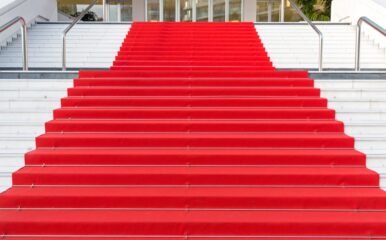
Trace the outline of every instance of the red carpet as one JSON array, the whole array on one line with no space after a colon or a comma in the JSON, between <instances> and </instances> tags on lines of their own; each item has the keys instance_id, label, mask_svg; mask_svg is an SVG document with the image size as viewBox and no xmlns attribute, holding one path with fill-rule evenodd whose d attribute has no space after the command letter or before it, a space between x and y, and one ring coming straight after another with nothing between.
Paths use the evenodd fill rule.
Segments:
<instances>
[{"instance_id":1,"label":"red carpet","mask_svg":"<svg viewBox=\"0 0 386 240\"><path fill-rule=\"evenodd\" d=\"M305 71L276 71L251 23L134 23L109 71L82 71L62 101L62 108L54 110L54 119L46 124L46 134L36 138L37 149L25 155L26 166L13 175L13 187L0 195L0 237L16 239L152 239L176 240L245 239L386 239L386 193L379 188L379 175L366 168L366 156L354 149L354 139L344 134L344 123L335 120L335 112L327 107L327 100L322 98Z\"/></svg>"}]
</instances>

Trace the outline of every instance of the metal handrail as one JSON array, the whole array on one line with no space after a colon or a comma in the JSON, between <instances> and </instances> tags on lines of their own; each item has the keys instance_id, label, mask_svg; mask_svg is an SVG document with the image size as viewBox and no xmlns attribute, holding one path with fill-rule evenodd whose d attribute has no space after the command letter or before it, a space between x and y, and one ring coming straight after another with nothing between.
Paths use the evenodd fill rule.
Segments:
<instances>
[{"instance_id":1,"label":"metal handrail","mask_svg":"<svg viewBox=\"0 0 386 240\"><path fill-rule=\"evenodd\" d=\"M370 19L364 16L362 16L362 17L358 19L357 26L356 40L355 57L355 69L356 71L360 71L360 59L361 37L361 33L362 23L364 22L380 33L384 36L386 35L386 30L382 27Z\"/></svg>"},{"instance_id":2,"label":"metal handrail","mask_svg":"<svg viewBox=\"0 0 386 240\"><path fill-rule=\"evenodd\" d=\"M84 9L78 17L63 31L62 36L62 69L64 72L67 68L66 63L67 59L66 50L66 38L69 31L79 22L92 7L96 4L98 0L92 0L88 7Z\"/></svg>"},{"instance_id":3,"label":"metal handrail","mask_svg":"<svg viewBox=\"0 0 386 240\"><path fill-rule=\"evenodd\" d=\"M38 18L42 19L43 20L48 22L49 21L51 20L41 15L37 15L35 19Z\"/></svg>"},{"instance_id":4,"label":"metal handrail","mask_svg":"<svg viewBox=\"0 0 386 240\"><path fill-rule=\"evenodd\" d=\"M288 0L290 4L301 17L309 24L318 35L319 39L319 50L318 63L318 67L319 71L323 71L323 38L324 40L323 34L309 18L306 16L296 4L293 0Z\"/></svg>"},{"instance_id":5,"label":"metal handrail","mask_svg":"<svg viewBox=\"0 0 386 240\"><path fill-rule=\"evenodd\" d=\"M17 23L21 22L21 32L22 46L22 50L23 58L22 56L23 62L23 71L27 71L28 69L28 58L27 39L27 24L24 18L19 16L13 19L7 23L0 27L0 33L4 32L5 31Z\"/></svg>"}]
</instances>

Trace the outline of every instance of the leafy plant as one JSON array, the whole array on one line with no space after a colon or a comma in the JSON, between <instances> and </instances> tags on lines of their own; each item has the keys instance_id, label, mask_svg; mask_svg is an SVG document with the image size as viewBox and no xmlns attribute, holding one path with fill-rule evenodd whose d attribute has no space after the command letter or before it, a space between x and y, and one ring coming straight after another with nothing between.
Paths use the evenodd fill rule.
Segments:
<instances>
[{"instance_id":1,"label":"leafy plant","mask_svg":"<svg viewBox=\"0 0 386 240\"><path fill-rule=\"evenodd\" d=\"M309 19L313 21L326 21L330 20L331 8L332 0L320 0L319 2L322 6L323 7L319 9L315 7L318 2L317 0L296 0L302 10Z\"/></svg>"}]
</instances>

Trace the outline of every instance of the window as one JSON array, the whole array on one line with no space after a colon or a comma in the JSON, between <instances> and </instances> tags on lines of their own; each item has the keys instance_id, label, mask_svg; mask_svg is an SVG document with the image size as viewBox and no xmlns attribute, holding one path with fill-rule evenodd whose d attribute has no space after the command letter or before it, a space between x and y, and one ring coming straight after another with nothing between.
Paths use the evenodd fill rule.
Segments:
<instances>
[{"instance_id":1,"label":"window","mask_svg":"<svg viewBox=\"0 0 386 240\"><path fill-rule=\"evenodd\" d=\"M232 22L239 22L243 20L241 18L242 14L242 0L229 0L229 21Z\"/></svg>"},{"instance_id":2,"label":"window","mask_svg":"<svg viewBox=\"0 0 386 240\"><path fill-rule=\"evenodd\" d=\"M164 21L174 22L176 18L176 14L175 16L176 10L176 1L174 0L163 0L163 15Z\"/></svg>"},{"instance_id":3,"label":"window","mask_svg":"<svg viewBox=\"0 0 386 240\"><path fill-rule=\"evenodd\" d=\"M209 19L208 11L209 9L209 5L208 0L196 0L196 21L199 22L207 22Z\"/></svg>"},{"instance_id":4,"label":"window","mask_svg":"<svg viewBox=\"0 0 386 240\"><path fill-rule=\"evenodd\" d=\"M193 19L193 0L180 0L180 21L183 22L191 22Z\"/></svg>"},{"instance_id":5,"label":"window","mask_svg":"<svg viewBox=\"0 0 386 240\"><path fill-rule=\"evenodd\" d=\"M216 22L224 22L225 20L225 0L213 0L213 21Z\"/></svg>"},{"instance_id":6,"label":"window","mask_svg":"<svg viewBox=\"0 0 386 240\"><path fill-rule=\"evenodd\" d=\"M110 22L131 21L132 21L132 0L106 0L107 7L109 20Z\"/></svg>"},{"instance_id":7,"label":"window","mask_svg":"<svg viewBox=\"0 0 386 240\"><path fill-rule=\"evenodd\" d=\"M159 21L160 19L160 11L159 0L147 0L147 21Z\"/></svg>"}]
</instances>

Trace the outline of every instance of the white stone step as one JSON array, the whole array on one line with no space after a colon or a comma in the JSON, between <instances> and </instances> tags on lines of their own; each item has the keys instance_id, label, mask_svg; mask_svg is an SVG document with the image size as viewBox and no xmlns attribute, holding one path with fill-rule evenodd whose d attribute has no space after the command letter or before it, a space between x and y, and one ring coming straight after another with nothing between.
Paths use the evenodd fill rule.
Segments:
<instances>
[{"instance_id":1,"label":"white stone step","mask_svg":"<svg viewBox=\"0 0 386 240\"><path fill-rule=\"evenodd\" d=\"M374 135L384 135L385 132L386 134L386 121L366 121L358 122L346 121L345 124L345 131L347 134L356 136L361 135L367 134Z\"/></svg>"},{"instance_id":2,"label":"white stone step","mask_svg":"<svg viewBox=\"0 0 386 240\"><path fill-rule=\"evenodd\" d=\"M386 149L386 135L381 135L379 134L375 135L371 135L365 134L367 135L356 135L354 136L356 141L355 142L355 147L360 150L366 151L367 150L381 150Z\"/></svg>"},{"instance_id":3,"label":"white stone step","mask_svg":"<svg viewBox=\"0 0 386 240\"><path fill-rule=\"evenodd\" d=\"M359 109L370 110L377 110L386 112L386 100L384 99L377 99L379 98L371 99L352 99L346 98L344 99L340 98L338 99L329 99L328 105L330 109L331 108L337 110L344 109L361 110Z\"/></svg>"},{"instance_id":4,"label":"white stone step","mask_svg":"<svg viewBox=\"0 0 386 240\"><path fill-rule=\"evenodd\" d=\"M44 80L40 79L0 79L0 89L5 90L13 90L17 89L28 90L39 90L44 91L52 89L55 90L64 90L68 88L73 86L73 80L71 79L48 79Z\"/></svg>"},{"instance_id":5,"label":"white stone step","mask_svg":"<svg viewBox=\"0 0 386 240\"><path fill-rule=\"evenodd\" d=\"M67 65L71 68L107 68L111 66L113 60L130 28L130 25L84 24L77 24L68 35L67 42ZM69 24L37 24L29 30L28 34L29 40L29 58L30 68L61 68L61 41L62 32ZM0 51L0 68L10 68L21 67L21 47L20 43L21 39L17 39L6 47Z\"/></svg>"},{"instance_id":6,"label":"white stone step","mask_svg":"<svg viewBox=\"0 0 386 240\"><path fill-rule=\"evenodd\" d=\"M360 90L364 89L385 90L386 90L386 79L382 80L352 80L346 79L348 80L317 80L315 81L315 85L316 87L321 88L322 92L325 91L332 89L347 89L345 90L354 89Z\"/></svg>"},{"instance_id":7,"label":"white stone step","mask_svg":"<svg viewBox=\"0 0 386 240\"><path fill-rule=\"evenodd\" d=\"M46 89L46 90L42 89L37 91L32 89L30 90L7 90L1 89L0 92L0 101L4 101L6 99L11 101L16 99L25 98L24 102L25 101L34 101L34 98L39 99L54 99L58 100L61 97L63 97L67 95L67 91L62 89L58 90L51 90Z\"/></svg>"},{"instance_id":8,"label":"white stone step","mask_svg":"<svg viewBox=\"0 0 386 240\"><path fill-rule=\"evenodd\" d=\"M369 110L357 109L338 109L336 112L336 118L344 122L347 121L385 121L386 119L386 111Z\"/></svg>"},{"instance_id":9,"label":"white stone step","mask_svg":"<svg viewBox=\"0 0 386 240\"><path fill-rule=\"evenodd\" d=\"M381 98L379 99L385 98L385 91L386 89L346 89L342 88L344 89L335 89L323 90L321 95L330 99L338 99L347 97L350 98L364 99L367 98L374 99Z\"/></svg>"},{"instance_id":10,"label":"white stone step","mask_svg":"<svg viewBox=\"0 0 386 240\"><path fill-rule=\"evenodd\" d=\"M16 118L13 122L7 121L0 121L0 135L5 136L14 136L26 134L27 133L32 135L30 136L36 136L36 135L44 133L45 131L44 123L42 122L18 121Z\"/></svg>"},{"instance_id":11,"label":"white stone step","mask_svg":"<svg viewBox=\"0 0 386 240\"><path fill-rule=\"evenodd\" d=\"M318 37L309 26L303 25L288 25L284 26L276 25L256 25L256 28L263 42L268 53L276 67L283 68L316 68L318 65L317 59L318 51ZM337 26L327 25L318 25L319 29L324 33L324 68L350 69L354 67L355 45L355 27L348 25ZM376 69L386 69L386 49L381 49L365 36L362 39L362 51L361 62L363 68Z\"/></svg>"}]
</instances>

